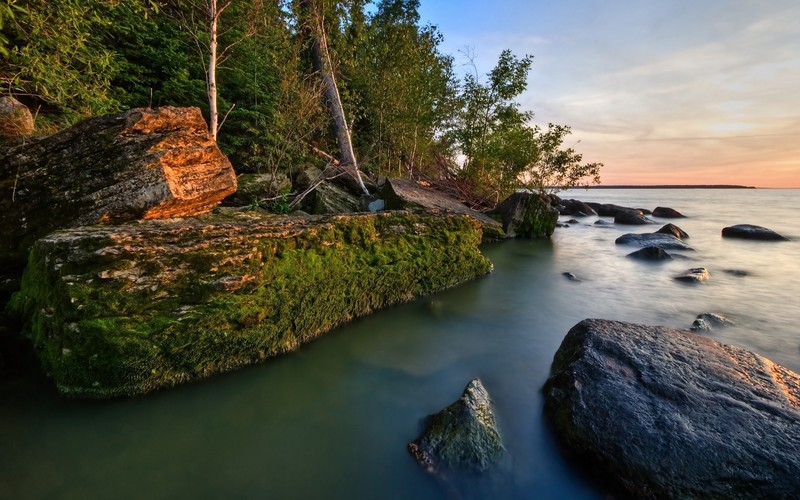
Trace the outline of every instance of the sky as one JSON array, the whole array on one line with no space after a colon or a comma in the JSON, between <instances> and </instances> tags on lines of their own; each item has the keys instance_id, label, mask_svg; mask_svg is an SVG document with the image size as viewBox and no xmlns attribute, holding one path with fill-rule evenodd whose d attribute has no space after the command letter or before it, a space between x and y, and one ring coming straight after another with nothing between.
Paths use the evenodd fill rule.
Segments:
<instances>
[{"instance_id":1,"label":"sky","mask_svg":"<svg viewBox=\"0 0 800 500\"><path fill-rule=\"evenodd\" d=\"M458 73L470 70L464 52L471 53L480 74L490 72L502 50L508 48L518 55L534 55L527 91L518 99L524 109L535 112L534 122L544 126L549 122L572 126L573 133L565 143L583 154L584 161L605 163L601 172L602 184L736 184L759 187L800 188L800 0L421 0L422 23L436 25L444 36L441 52L453 55Z\"/></svg>"}]
</instances>

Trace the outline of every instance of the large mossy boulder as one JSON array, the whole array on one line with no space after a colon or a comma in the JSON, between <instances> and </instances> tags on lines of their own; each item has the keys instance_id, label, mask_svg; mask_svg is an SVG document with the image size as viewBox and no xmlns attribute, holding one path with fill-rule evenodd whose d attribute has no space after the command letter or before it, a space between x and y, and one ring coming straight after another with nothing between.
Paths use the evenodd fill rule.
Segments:
<instances>
[{"instance_id":1,"label":"large mossy boulder","mask_svg":"<svg viewBox=\"0 0 800 500\"><path fill-rule=\"evenodd\" d=\"M506 455L491 406L491 401L488 393L479 379L472 379L459 399L438 413L427 417L424 430L418 438L408 445L409 450L418 462L431 473L445 476L450 472L482 473L498 464Z\"/></svg>"},{"instance_id":2,"label":"large mossy boulder","mask_svg":"<svg viewBox=\"0 0 800 500\"><path fill-rule=\"evenodd\" d=\"M487 215L481 212L472 209L455 199L441 192L412 180L391 178L386 180L380 193L385 200L387 210L407 210L424 213L426 212L435 213L439 212L469 215L478 221L483 228L484 238L489 239L500 239L505 237L500 223Z\"/></svg>"},{"instance_id":3,"label":"large mossy boulder","mask_svg":"<svg viewBox=\"0 0 800 500\"><path fill-rule=\"evenodd\" d=\"M552 206L548 198L537 193L521 191L513 194L496 206L490 213L496 215L501 219L503 229L508 237L543 238L549 238L553 233L558 221L559 211Z\"/></svg>"},{"instance_id":4,"label":"large mossy boulder","mask_svg":"<svg viewBox=\"0 0 800 500\"><path fill-rule=\"evenodd\" d=\"M545 412L563 444L576 456L586 461L603 480L612 480L634 498L796 498L800 484L800 375L767 359L738 347L721 344L697 334L661 327L592 319L580 322L569 331L555 355L550 376L544 387Z\"/></svg>"},{"instance_id":5,"label":"large mossy boulder","mask_svg":"<svg viewBox=\"0 0 800 500\"><path fill-rule=\"evenodd\" d=\"M380 308L449 287L489 272L492 264L480 253L481 226L466 216L423 216L400 212L338 216L268 216L256 211L222 211L200 217L147 221L116 226L96 226L57 231L35 242L20 290L12 299L10 309L27 319L30 336L44 368L64 395L103 397L139 394L233 369L289 351L339 325Z\"/></svg>"},{"instance_id":6,"label":"large mossy boulder","mask_svg":"<svg viewBox=\"0 0 800 500\"><path fill-rule=\"evenodd\" d=\"M89 119L57 134L0 151L0 224L5 232L0 245L0 268L21 267L33 242L55 229L101 223L120 223L132 220L194 215L207 212L236 190L236 178L231 165L208 134L207 126L198 108L163 107L155 109L134 109L121 114Z\"/></svg>"}]
</instances>

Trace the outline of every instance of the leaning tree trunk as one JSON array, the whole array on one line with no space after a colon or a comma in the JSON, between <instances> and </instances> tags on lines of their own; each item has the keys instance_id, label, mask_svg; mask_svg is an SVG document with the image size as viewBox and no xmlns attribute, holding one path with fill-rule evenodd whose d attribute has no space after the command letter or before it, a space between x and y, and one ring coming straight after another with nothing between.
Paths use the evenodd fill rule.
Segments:
<instances>
[{"instance_id":1,"label":"leaning tree trunk","mask_svg":"<svg viewBox=\"0 0 800 500\"><path fill-rule=\"evenodd\" d=\"M306 21L310 24L311 54L315 70L319 73L323 83L324 93L334 123L334 127L340 152L340 167L344 169L354 177L360 188L366 195L370 194L362 180L353 148L351 134L344 111L333 71L324 28L322 15L313 0L300 0L300 7L306 15Z\"/></svg>"}]
</instances>

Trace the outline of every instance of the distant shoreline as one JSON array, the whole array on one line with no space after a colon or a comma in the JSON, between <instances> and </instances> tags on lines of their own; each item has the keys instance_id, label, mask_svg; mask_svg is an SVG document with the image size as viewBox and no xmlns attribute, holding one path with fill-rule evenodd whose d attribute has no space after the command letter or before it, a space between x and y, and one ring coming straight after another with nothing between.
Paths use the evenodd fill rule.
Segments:
<instances>
[{"instance_id":1,"label":"distant shoreline","mask_svg":"<svg viewBox=\"0 0 800 500\"><path fill-rule=\"evenodd\" d=\"M732 185L720 185L714 184L712 185L604 185L590 186L589 189L758 189L754 186Z\"/></svg>"}]
</instances>

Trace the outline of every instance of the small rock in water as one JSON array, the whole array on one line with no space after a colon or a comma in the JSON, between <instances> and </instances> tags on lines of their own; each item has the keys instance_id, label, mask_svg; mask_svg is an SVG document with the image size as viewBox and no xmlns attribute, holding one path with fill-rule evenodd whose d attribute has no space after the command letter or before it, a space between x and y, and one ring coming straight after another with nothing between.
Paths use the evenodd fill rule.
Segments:
<instances>
[{"instance_id":1,"label":"small rock in water","mask_svg":"<svg viewBox=\"0 0 800 500\"><path fill-rule=\"evenodd\" d=\"M562 275L563 275L568 279L571 281L575 281L578 282L582 281L577 276L570 272L563 272Z\"/></svg>"},{"instance_id":2,"label":"small rock in water","mask_svg":"<svg viewBox=\"0 0 800 500\"><path fill-rule=\"evenodd\" d=\"M658 247L652 246L648 246L632 253L628 254L628 257L641 260L671 260L672 256L667 252L663 249Z\"/></svg>"},{"instance_id":3,"label":"small rock in water","mask_svg":"<svg viewBox=\"0 0 800 500\"><path fill-rule=\"evenodd\" d=\"M692 250L694 249L678 238L671 234L657 233L645 233L641 234L635 233L628 233L621 236L615 240L615 244L624 244L644 247L653 246L665 249Z\"/></svg>"},{"instance_id":4,"label":"small rock in water","mask_svg":"<svg viewBox=\"0 0 800 500\"><path fill-rule=\"evenodd\" d=\"M776 241L788 241L788 238L770 229L761 226L745 224L741 224L723 228L721 236L726 237L757 240Z\"/></svg>"},{"instance_id":5,"label":"small rock in water","mask_svg":"<svg viewBox=\"0 0 800 500\"><path fill-rule=\"evenodd\" d=\"M656 217L667 218L684 218L685 216L678 211L674 209L667 207L657 207L653 210L652 215Z\"/></svg>"},{"instance_id":6,"label":"small rock in water","mask_svg":"<svg viewBox=\"0 0 800 500\"><path fill-rule=\"evenodd\" d=\"M427 418L425 430L417 439L408 445L409 450L418 462L433 474L440 474L449 470L464 472L481 473L498 464L506 455L492 410L489 395L479 379L473 379L467 386L461 398L440 412Z\"/></svg>"},{"instance_id":7,"label":"small rock in water","mask_svg":"<svg viewBox=\"0 0 800 500\"><path fill-rule=\"evenodd\" d=\"M640 210L621 210L616 213L614 221L616 224L639 225L650 224L652 221L646 217Z\"/></svg>"},{"instance_id":8,"label":"small rock in water","mask_svg":"<svg viewBox=\"0 0 800 500\"><path fill-rule=\"evenodd\" d=\"M730 275L738 277L744 277L749 275L750 273L747 271L735 269L727 269L722 272L724 272Z\"/></svg>"},{"instance_id":9,"label":"small rock in water","mask_svg":"<svg viewBox=\"0 0 800 500\"><path fill-rule=\"evenodd\" d=\"M711 277L709 272L706 268L700 267L698 268L693 268L688 270L684 273L673 278L676 280L687 282L703 282L707 281Z\"/></svg>"},{"instance_id":10,"label":"small rock in water","mask_svg":"<svg viewBox=\"0 0 800 500\"><path fill-rule=\"evenodd\" d=\"M692 331L710 331L714 329L714 327L722 327L733 326L736 324L723 316L715 313L704 313L699 315L698 315L691 328Z\"/></svg>"},{"instance_id":11,"label":"small rock in water","mask_svg":"<svg viewBox=\"0 0 800 500\"><path fill-rule=\"evenodd\" d=\"M665 234L670 234L680 239L688 239L689 235L679 227L673 224L669 223L660 228L656 233Z\"/></svg>"},{"instance_id":12,"label":"small rock in water","mask_svg":"<svg viewBox=\"0 0 800 500\"><path fill-rule=\"evenodd\" d=\"M608 221L600 219L601 220L597 220L594 224L598 226L605 226L610 227L612 224Z\"/></svg>"},{"instance_id":13,"label":"small rock in water","mask_svg":"<svg viewBox=\"0 0 800 500\"><path fill-rule=\"evenodd\" d=\"M575 219L571 219L567 221L567 224L579 224L579 221Z\"/></svg>"}]
</instances>

